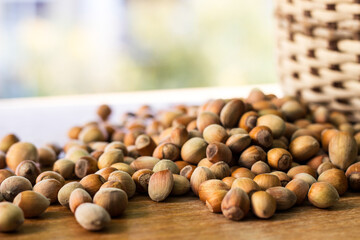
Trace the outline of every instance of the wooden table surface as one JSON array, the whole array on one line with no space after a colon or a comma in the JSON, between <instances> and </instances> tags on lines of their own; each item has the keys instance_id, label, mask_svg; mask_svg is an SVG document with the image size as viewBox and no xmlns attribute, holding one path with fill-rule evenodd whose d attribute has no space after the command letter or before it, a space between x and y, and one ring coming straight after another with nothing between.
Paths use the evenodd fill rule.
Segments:
<instances>
[{"instance_id":1,"label":"wooden table surface","mask_svg":"<svg viewBox=\"0 0 360 240\"><path fill-rule=\"evenodd\" d=\"M294 207L288 211L278 212L269 220L260 220L251 215L239 222L234 222L226 219L220 214L210 213L203 203L191 194L183 197L170 197L165 202L155 203L146 196L138 195L131 199L128 207L122 217L113 219L108 227L102 232L89 232L81 228L77 223L72 213L67 209L59 205L52 206L38 219L27 219L22 227L16 233L6 234L0 234L0 239L131 239L287 239L327 239L360 239L360 196L356 193L347 193L336 206L327 210L318 209L308 204L300 207ZM72 98L9 100L0 100L0 136L14 131L23 140L34 142L38 146L49 141L57 141L61 144L65 139L65 133L67 128L73 125L80 124L94 116L94 108L101 103L108 103L117 108L117 114L119 109L128 110L141 103L148 103L145 99L156 99L163 104L166 98L171 104L184 96L199 102L207 98L221 97L246 96L244 92L248 91L252 87L242 88L225 91L200 90L146 93L147 98L137 99L145 94L115 95L111 97L91 96ZM277 86L266 86L262 89L268 92L279 90ZM153 101L152 104L161 104ZM173 96L170 100L169 96Z\"/></svg>"},{"instance_id":2,"label":"wooden table surface","mask_svg":"<svg viewBox=\"0 0 360 240\"><path fill-rule=\"evenodd\" d=\"M305 239L319 239L323 240L334 239L359 239L360 233L360 197L356 194L347 193L336 206L328 210L318 209L308 205L293 208L288 211L278 212L269 220L257 219L251 214L242 221L236 222L225 219L222 214L216 214L210 213L204 204L194 196L176 197L170 197L165 202L155 203L146 196L136 196L130 200L129 205L123 216L112 220L110 225L102 232L89 232L81 228L77 223L72 213L66 208L59 205L50 207L39 219L26 220L18 232L10 234L0 234L0 239L93 239L226 239Z\"/></svg>"}]
</instances>

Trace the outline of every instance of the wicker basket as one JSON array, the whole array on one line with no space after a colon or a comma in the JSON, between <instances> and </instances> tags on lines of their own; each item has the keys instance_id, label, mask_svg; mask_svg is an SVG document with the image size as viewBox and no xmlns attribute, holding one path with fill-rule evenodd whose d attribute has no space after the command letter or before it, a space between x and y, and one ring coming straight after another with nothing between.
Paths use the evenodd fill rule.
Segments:
<instances>
[{"instance_id":1,"label":"wicker basket","mask_svg":"<svg viewBox=\"0 0 360 240\"><path fill-rule=\"evenodd\" d=\"M277 23L278 63L281 82L285 93L291 95L296 95L300 97L306 102L327 105L330 109L344 111L352 121L360 122L360 0L275 0L276 4L275 12Z\"/></svg>"}]
</instances>

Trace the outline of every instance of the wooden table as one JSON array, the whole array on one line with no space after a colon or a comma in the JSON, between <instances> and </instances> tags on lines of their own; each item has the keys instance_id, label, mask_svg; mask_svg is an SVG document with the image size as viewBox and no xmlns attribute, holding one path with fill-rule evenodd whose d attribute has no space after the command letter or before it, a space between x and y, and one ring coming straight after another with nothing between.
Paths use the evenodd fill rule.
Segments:
<instances>
[{"instance_id":1,"label":"wooden table","mask_svg":"<svg viewBox=\"0 0 360 240\"><path fill-rule=\"evenodd\" d=\"M18 232L9 234L0 234L0 239L101 239L287 239L344 239L360 239L360 198L358 193L347 193L334 208L326 210L318 209L309 205L295 207L288 211L278 212L269 220L260 220L251 215L239 222L234 222L226 219L220 214L210 213L203 203L191 194L187 196L175 198L171 197L164 202L156 203L152 201L146 196L138 195L131 199L128 207L122 217L112 220L111 224L102 232L89 232L81 228L77 223L71 212L64 207L58 205L52 206L38 219L27 219ZM167 99L167 103L174 103L180 99L191 99L183 102L200 102L207 98L222 97L245 96L245 92L249 91L250 87L242 88L196 90L166 91L129 94L122 94L59 98L53 98L22 100L0 100L0 136L15 131L22 139L34 142L39 146L45 142L58 140L61 144L65 139L65 133L67 128L75 124L80 124L93 118L95 106L104 103L110 103L118 110L129 110L141 103L150 103L159 106ZM278 86L264 86L266 92L278 91ZM152 99L151 103L144 100Z\"/></svg>"}]
</instances>

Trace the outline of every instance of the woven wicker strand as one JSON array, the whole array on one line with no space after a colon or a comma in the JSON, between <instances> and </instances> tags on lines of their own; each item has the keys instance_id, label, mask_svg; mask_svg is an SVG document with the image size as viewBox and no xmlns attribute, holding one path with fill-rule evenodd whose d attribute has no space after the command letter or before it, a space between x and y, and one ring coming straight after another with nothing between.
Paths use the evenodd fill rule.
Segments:
<instances>
[{"instance_id":1,"label":"woven wicker strand","mask_svg":"<svg viewBox=\"0 0 360 240\"><path fill-rule=\"evenodd\" d=\"M325 105L331 109L345 112L351 121L360 122L360 0L275 0L276 7L278 54L278 70L285 94L300 96L305 102Z\"/></svg>"}]
</instances>

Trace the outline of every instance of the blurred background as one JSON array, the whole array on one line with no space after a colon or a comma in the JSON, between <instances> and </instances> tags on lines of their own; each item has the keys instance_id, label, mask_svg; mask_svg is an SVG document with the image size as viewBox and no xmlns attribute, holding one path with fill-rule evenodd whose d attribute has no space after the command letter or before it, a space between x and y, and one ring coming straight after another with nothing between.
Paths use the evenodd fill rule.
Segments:
<instances>
[{"instance_id":1,"label":"blurred background","mask_svg":"<svg viewBox=\"0 0 360 240\"><path fill-rule=\"evenodd\" d=\"M138 90L219 86L238 86L249 84L270 83L276 81L274 30L271 0L254 0L250 1L224 0L104 0L0 0L0 98L64 95L89 93L131 91Z\"/></svg>"}]
</instances>

